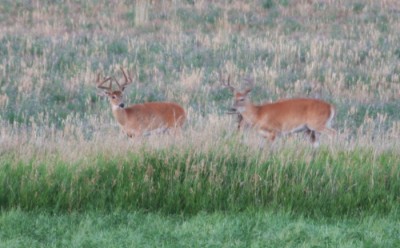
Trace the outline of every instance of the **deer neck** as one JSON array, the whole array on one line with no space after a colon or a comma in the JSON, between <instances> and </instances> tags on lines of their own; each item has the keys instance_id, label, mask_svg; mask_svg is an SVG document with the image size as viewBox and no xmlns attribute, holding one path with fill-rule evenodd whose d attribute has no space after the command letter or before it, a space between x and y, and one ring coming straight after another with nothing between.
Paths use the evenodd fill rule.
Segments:
<instances>
[{"instance_id":1,"label":"deer neck","mask_svg":"<svg viewBox=\"0 0 400 248\"><path fill-rule=\"evenodd\" d=\"M247 102L244 107L243 111L240 112L243 117L247 122L253 124L251 125L256 125L259 118L258 117L258 112L259 106L257 106L251 103L252 102Z\"/></svg>"},{"instance_id":2,"label":"deer neck","mask_svg":"<svg viewBox=\"0 0 400 248\"><path fill-rule=\"evenodd\" d=\"M126 122L127 118L126 110L125 109L118 106L114 106L113 104L112 108L112 112L114 117L121 126L124 126Z\"/></svg>"}]
</instances>

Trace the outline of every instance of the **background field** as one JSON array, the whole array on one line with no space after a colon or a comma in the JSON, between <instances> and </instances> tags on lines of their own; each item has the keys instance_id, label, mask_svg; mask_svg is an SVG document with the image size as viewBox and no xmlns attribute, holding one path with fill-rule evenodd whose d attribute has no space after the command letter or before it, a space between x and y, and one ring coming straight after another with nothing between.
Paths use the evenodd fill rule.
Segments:
<instances>
[{"instance_id":1,"label":"background field","mask_svg":"<svg viewBox=\"0 0 400 248\"><path fill-rule=\"evenodd\" d=\"M400 5L396 0L342 1L315 0L201 1L14 1L2 0L0 6L0 171L1 241L0 246L24 246L17 242L31 230L21 228L21 236L9 236L5 230L12 229L12 218L22 218L31 223L72 222L76 215L94 222L110 219L121 224L124 230L131 227L119 221L131 213L139 218L161 219L167 223L172 218L178 218L171 226L206 218L212 223L227 216L235 219L225 228L235 230L235 225L252 227L247 230L262 232L263 228L254 228L254 216L259 216L281 229L284 222L303 223L308 231L295 228L302 237L301 245L308 247L314 244L307 236L316 237L315 246L349 246L370 245L396 247L399 235L400 166ZM219 73L226 77L230 74L233 85L243 89L245 77L254 79L253 102L260 103L289 97L304 96L321 98L335 105L338 111L333 125L338 131L337 137L322 136L321 148L315 151L301 135L281 138L271 152L268 144L260 150L257 135L250 130L241 135L236 134L236 117L224 114L232 103L231 93L220 85ZM97 94L95 80L98 73L120 77L120 65L132 72L136 80L127 90L126 100L130 103L167 100L179 102L187 111L189 119L181 136L152 136L130 140L121 134L112 116L108 102ZM326 227L329 231L336 226L361 229L345 241L339 237L317 231ZM75 246L68 237L66 243L54 243L44 232L25 242L61 246ZM265 236L245 236L253 246L261 246ZM246 242L229 243L229 234L226 239L210 245L249 246ZM130 245L118 237L122 232L114 232L102 244L119 239L122 247ZM293 247L298 236L277 240ZM223 232L215 224L208 227L223 236ZM378 221L379 225L367 225L365 220ZM379 233L381 238L371 237L371 233ZM183 246L197 243L194 238ZM172 241L165 246L180 244Z\"/></svg>"}]
</instances>

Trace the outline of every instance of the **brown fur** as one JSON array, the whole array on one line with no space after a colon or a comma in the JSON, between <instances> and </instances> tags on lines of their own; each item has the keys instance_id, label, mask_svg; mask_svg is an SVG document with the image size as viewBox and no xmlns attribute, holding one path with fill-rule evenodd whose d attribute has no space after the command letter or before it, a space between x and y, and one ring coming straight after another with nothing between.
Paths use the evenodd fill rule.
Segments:
<instances>
[{"instance_id":1,"label":"brown fur","mask_svg":"<svg viewBox=\"0 0 400 248\"><path fill-rule=\"evenodd\" d=\"M244 125L244 123L249 124L257 129L263 137L267 138L273 142L278 135L289 133L304 131L310 138L313 145L318 145L318 137L320 133L327 133L332 135L337 132L329 126L335 114L335 108L330 104L324 101L318 99L304 98L284 99L273 103L269 103L258 105L254 105L248 98L249 89L243 92L239 92L229 85L234 92L235 102L233 108L241 117L237 120L239 121L238 128Z\"/></svg>"},{"instance_id":2,"label":"brown fur","mask_svg":"<svg viewBox=\"0 0 400 248\"><path fill-rule=\"evenodd\" d=\"M122 101L122 91L114 91L106 93L112 107L112 111L115 118L125 133L130 137L143 135L146 132L155 131L153 130L161 129L161 131L172 130L176 131L182 127L186 119L186 114L184 109L176 103L170 102L151 102L132 105L128 107L121 107Z\"/></svg>"}]
</instances>

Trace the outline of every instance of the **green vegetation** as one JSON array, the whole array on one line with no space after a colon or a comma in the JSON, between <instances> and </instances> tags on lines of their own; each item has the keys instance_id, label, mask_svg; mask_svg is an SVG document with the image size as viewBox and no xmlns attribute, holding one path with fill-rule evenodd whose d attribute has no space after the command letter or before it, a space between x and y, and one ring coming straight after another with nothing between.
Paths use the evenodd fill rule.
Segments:
<instances>
[{"instance_id":1,"label":"green vegetation","mask_svg":"<svg viewBox=\"0 0 400 248\"><path fill-rule=\"evenodd\" d=\"M393 212L397 213L400 194L400 157L392 152L377 154L367 150L358 150L334 153L322 150L313 155L311 151L283 151L279 154L263 159L255 154L231 147L232 154L228 155L220 149L207 152L195 152L190 149L177 152L175 148L152 151L141 150L137 153L129 153L125 156L107 157L99 155L86 161L78 161L72 164L58 159L36 162L34 157L31 161L24 162L12 157L1 161L0 197L2 209L36 210L41 209L55 212L96 210L111 211L122 209L134 211L138 210L171 214L195 214L202 211L210 212L221 211L241 211L247 209L257 209L282 210L307 216L320 217L356 216L360 214L387 214Z\"/></svg>"},{"instance_id":2,"label":"green vegetation","mask_svg":"<svg viewBox=\"0 0 400 248\"><path fill-rule=\"evenodd\" d=\"M111 1L100 0L78 1L3 1L0 5L0 186L0 247L88 247L175 246L254 247L311 246L334 247L399 247L400 159L400 99L400 35L400 9L396 1L310 1L306 0L208 1ZM331 139L323 135L320 149L313 150L303 136L281 137L271 148L269 143L260 149L257 134L249 130L237 136L235 118L224 114L232 102L232 94L221 86L220 75L225 79L229 75L234 86L243 88L248 77L255 82L251 98L256 103L297 96L321 98L336 105L337 114L333 124L339 135ZM143 137L131 140L122 135L113 119L107 101L97 95L95 81L97 75L120 77L120 65L133 74L134 83L126 89L127 103L173 100L184 106L189 119L179 137L168 135Z\"/></svg>"},{"instance_id":3,"label":"green vegetation","mask_svg":"<svg viewBox=\"0 0 400 248\"><path fill-rule=\"evenodd\" d=\"M200 213L194 216L170 215L166 216L158 213L124 212L103 213L91 211L83 213L63 214L54 215L44 212L26 212L18 210L12 210L0 216L0 247L146 247L283 247L399 247L399 239L400 225L391 218L366 217L355 220L340 219L336 220L311 220L301 217L294 217L285 213L256 212L248 211L237 213Z\"/></svg>"}]
</instances>

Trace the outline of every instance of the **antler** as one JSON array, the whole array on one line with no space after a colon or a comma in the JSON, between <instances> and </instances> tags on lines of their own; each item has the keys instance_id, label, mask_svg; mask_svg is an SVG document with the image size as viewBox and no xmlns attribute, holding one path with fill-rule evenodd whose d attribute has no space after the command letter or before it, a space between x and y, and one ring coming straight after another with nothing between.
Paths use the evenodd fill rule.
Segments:
<instances>
[{"instance_id":1,"label":"antler","mask_svg":"<svg viewBox=\"0 0 400 248\"><path fill-rule=\"evenodd\" d=\"M129 85L133 81L130 75L128 73L128 77L124 70L122 66L121 68L120 68L124 76L125 80L124 84L120 85L117 79L115 77L114 79L120 90L123 91L127 85Z\"/></svg>"},{"instance_id":2,"label":"antler","mask_svg":"<svg viewBox=\"0 0 400 248\"><path fill-rule=\"evenodd\" d=\"M254 86L254 80L250 78L246 78L243 80L247 83L247 87L245 91L247 93L251 91Z\"/></svg>"},{"instance_id":3,"label":"antler","mask_svg":"<svg viewBox=\"0 0 400 248\"><path fill-rule=\"evenodd\" d=\"M220 81L221 81L223 86L228 88L229 89L233 92L237 91L236 90L233 86L230 85L230 74L228 77L227 83L223 82L221 74L220 75Z\"/></svg>"},{"instance_id":4,"label":"antler","mask_svg":"<svg viewBox=\"0 0 400 248\"><path fill-rule=\"evenodd\" d=\"M102 89L109 91L111 91L112 85L111 77L105 78L101 83L100 80L100 72L97 77L96 84L97 82L97 88ZM108 87L103 86L103 84L107 82L108 81L110 81L110 83Z\"/></svg>"}]
</instances>

